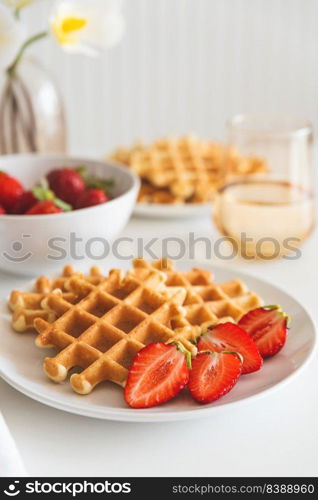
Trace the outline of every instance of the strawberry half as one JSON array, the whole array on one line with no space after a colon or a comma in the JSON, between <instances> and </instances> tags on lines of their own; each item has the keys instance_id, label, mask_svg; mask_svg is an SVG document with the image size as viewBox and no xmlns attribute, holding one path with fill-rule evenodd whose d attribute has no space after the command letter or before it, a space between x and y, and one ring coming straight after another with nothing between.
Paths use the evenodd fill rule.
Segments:
<instances>
[{"instance_id":1,"label":"strawberry half","mask_svg":"<svg viewBox=\"0 0 318 500\"><path fill-rule=\"evenodd\" d=\"M255 309L244 315L239 322L239 326L243 328L254 341L258 348L260 353L263 358L272 356L278 353L284 345L286 341L288 329L287 325L289 317L281 310L280 306L275 305L273 306L267 306Z\"/></svg>"},{"instance_id":2,"label":"strawberry half","mask_svg":"<svg viewBox=\"0 0 318 500\"><path fill-rule=\"evenodd\" d=\"M187 357L191 354L178 344L151 343L139 351L135 357L129 372L124 393L125 401L133 408L147 408L161 404L175 397L185 386L188 382L189 378L189 370L187 362Z\"/></svg>"},{"instance_id":3,"label":"strawberry half","mask_svg":"<svg viewBox=\"0 0 318 500\"><path fill-rule=\"evenodd\" d=\"M192 368L189 379L188 388L193 398L202 404L209 403L218 399L228 393L236 384L241 374L242 368L242 361L239 354L224 351L219 353L209 351L205 351L198 354L192 362Z\"/></svg>"},{"instance_id":4,"label":"strawberry half","mask_svg":"<svg viewBox=\"0 0 318 500\"><path fill-rule=\"evenodd\" d=\"M243 356L243 360L242 374L254 372L260 369L263 363L263 360L256 345L249 335L239 326L230 322L224 323L214 327L210 327L207 332L200 337L197 346L199 351L209 350L211 351L220 352L226 350L235 351L239 353Z\"/></svg>"}]
</instances>

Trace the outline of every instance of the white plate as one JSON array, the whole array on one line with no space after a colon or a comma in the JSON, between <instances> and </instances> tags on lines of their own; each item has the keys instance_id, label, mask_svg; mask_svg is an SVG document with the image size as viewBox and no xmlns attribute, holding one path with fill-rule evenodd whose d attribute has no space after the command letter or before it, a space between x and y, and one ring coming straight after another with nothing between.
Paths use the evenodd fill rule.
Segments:
<instances>
[{"instance_id":1,"label":"white plate","mask_svg":"<svg viewBox=\"0 0 318 500\"><path fill-rule=\"evenodd\" d=\"M173 400L161 406L145 410L136 410L128 408L123 399L122 389L114 384L107 382L96 387L90 395L82 396L73 392L68 382L61 384L55 384L48 379L42 370L42 360L45 355L52 355L53 351L42 352L34 344L34 334L30 333L18 334L10 328L10 315L7 310L6 301L2 300L0 308L0 376L20 392L40 402L58 409L77 414L101 419L136 422L185 420L214 414L220 411L231 411L231 407L240 405L258 397L266 395L290 381L307 364L313 353L315 344L315 327L309 315L299 302L277 287L260 279L228 269L213 267L217 282L238 278L244 280L250 288L263 297L265 303L280 304L292 318L287 344L279 354L265 362L262 370L253 374L242 376L239 382L229 394L214 403L204 406L195 403L185 391ZM177 267L186 270L193 266L200 266L199 262L184 262Z\"/></svg>"},{"instance_id":2,"label":"white plate","mask_svg":"<svg viewBox=\"0 0 318 500\"><path fill-rule=\"evenodd\" d=\"M134 214L142 217L157 218L195 218L205 216L211 216L212 212L212 203L206 203L198 204L200 203L190 204L177 205L169 204L161 204L137 203L134 210Z\"/></svg>"}]
</instances>

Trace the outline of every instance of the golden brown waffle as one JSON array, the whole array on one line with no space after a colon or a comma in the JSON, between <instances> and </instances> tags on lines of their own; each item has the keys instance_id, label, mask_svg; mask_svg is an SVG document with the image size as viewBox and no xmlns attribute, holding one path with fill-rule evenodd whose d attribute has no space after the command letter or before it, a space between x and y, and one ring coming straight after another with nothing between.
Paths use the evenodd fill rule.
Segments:
<instances>
[{"instance_id":1,"label":"golden brown waffle","mask_svg":"<svg viewBox=\"0 0 318 500\"><path fill-rule=\"evenodd\" d=\"M141 142L136 142L132 147L128 148L121 147L117 149L113 152L109 158L109 160L125 165L130 166L132 162L132 158L135 153L144 150L146 146Z\"/></svg>"},{"instance_id":2,"label":"golden brown waffle","mask_svg":"<svg viewBox=\"0 0 318 500\"><path fill-rule=\"evenodd\" d=\"M35 327L39 334L35 343L40 347L55 347L60 351L55 357L44 359L44 370L51 379L57 382L64 380L71 369L80 366L84 371L72 375L70 381L74 390L82 394L87 394L100 382L107 380L123 385L134 357L139 350L151 342L165 342L180 340L194 355L197 349L190 341L194 336L194 331L198 334L198 329L189 324L184 325L181 320L184 313L182 306L186 296L186 289L181 287L167 293L165 283L166 275L156 270L148 272L145 279L139 280L137 276L130 274L123 278L121 271L115 269L110 272L108 277L98 285L93 285L77 277L71 278L69 282L70 290L78 296L86 297L74 305L64 300L62 296L51 293L47 299L47 305L59 318L51 324L41 318L34 320Z\"/></svg>"},{"instance_id":3,"label":"golden brown waffle","mask_svg":"<svg viewBox=\"0 0 318 500\"><path fill-rule=\"evenodd\" d=\"M233 280L220 284L216 284L212 282L212 275L207 271L199 268L195 268L188 272L181 272L175 270L171 261L167 259L162 259L149 263L142 259L135 259L133 262L135 275L140 279L146 279L147 274L157 270L166 275L165 285L168 295L173 295L179 287L186 290L186 296L183 306L185 312L184 316L178 319L178 326L186 325L199 326L203 329L205 325L215 324L227 321L238 321L247 312L262 305L262 299L257 295L249 290L245 284L240 280Z\"/></svg>"},{"instance_id":4,"label":"golden brown waffle","mask_svg":"<svg viewBox=\"0 0 318 500\"><path fill-rule=\"evenodd\" d=\"M257 157L253 156L245 157L239 154L236 148L230 147L226 149L225 157L225 161L227 173L228 178L242 176L259 174L267 172L268 168L267 164L264 159Z\"/></svg>"},{"instance_id":5,"label":"golden brown waffle","mask_svg":"<svg viewBox=\"0 0 318 500\"><path fill-rule=\"evenodd\" d=\"M35 327L39 333L36 342L39 347L55 347L59 352L54 358L46 358L44 362L44 370L51 379L57 382L64 380L71 369L75 367L83 368L82 373L71 375L71 384L74 390L82 394L88 394L100 381L109 380L124 386L129 368L136 353L150 342L166 342L178 340L195 355L196 349L192 342L199 335L206 324L237 320L247 311L262 304L260 298L248 290L242 282L237 280L217 285L212 282L213 278L211 272L197 269L187 272L179 272L174 270L170 261L160 260L151 265L141 259L134 260L134 269L123 278L120 270L113 270L101 284L95 286L76 276L69 280L69 288L77 296L85 297L74 306L60 296L52 293L46 299L47 305L59 318L51 324L40 318L35 320Z\"/></svg>"},{"instance_id":6,"label":"golden brown waffle","mask_svg":"<svg viewBox=\"0 0 318 500\"><path fill-rule=\"evenodd\" d=\"M144 151L135 152L132 157L132 169L144 179L148 180L152 185L160 188L168 187L172 195L182 200L207 201L213 198L216 191L224 180L225 175L225 171L222 165L222 153L217 146L196 139L191 137L186 138L165 140L158 141Z\"/></svg>"},{"instance_id":7,"label":"golden brown waffle","mask_svg":"<svg viewBox=\"0 0 318 500\"><path fill-rule=\"evenodd\" d=\"M80 273L76 273L72 266L65 266L61 275L57 279L51 280L44 276L40 277L35 283L33 291L29 292L23 292L16 290L12 291L8 303L9 307L13 313L12 318L12 326L17 332L22 332L34 330L34 319L40 317L49 322L53 322L56 318L56 314L51 310L46 307L45 299L52 292L61 296L66 301L73 304L78 300L78 297L68 289L67 284L70 278L76 275L85 279L94 284L98 284L104 278L97 267L92 267L89 273L86 277Z\"/></svg>"},{"instance_id":8,"label":"golden brown waffle","mask_svg":"<svg viewBox=\"0 0 318 500\"><path fill-rule=\"evenodd\" d=\"M152 185L148 182L144 180L142 180L140 189L138 197L138 202L143 203L171 204L179 204L183 203L182 198L173 195L168 188L159 188Z\"/></svg>"},{"instance_id":9,"label":"golden brown waffle","mask_svg":"<svg viewBox=\"0 0 318 500\"><path fill-rule=\"evenodd\" d=\"M267 170L266 164L263 159L252 157L242 157L236 150L214 142L200 140L191 136L180 138L170 138L159 140L148 146L138 143L129 150L121 148L114 153L111 158L127 165L145 181L142 186L139 198L139 202L156 203L202 203L213 200L218 190L230 178L234 176L257 174Z\"/></svg>"}]
</instances>

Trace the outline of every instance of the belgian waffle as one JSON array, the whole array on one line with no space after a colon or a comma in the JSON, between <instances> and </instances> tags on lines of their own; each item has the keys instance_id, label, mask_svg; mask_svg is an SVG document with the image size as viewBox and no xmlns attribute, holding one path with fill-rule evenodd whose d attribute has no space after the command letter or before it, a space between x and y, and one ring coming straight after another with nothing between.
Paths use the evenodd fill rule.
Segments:
<instances>
[{"instance_id":1,"label":"belgian waffle","mask_svg":"<svg viewBox=\"0 0 318 500\"><path fill-rule=\"evenodd\" d=\"M231 321L237 322L246 312L262 305L262 299L248 288L241 280L233 280L219 284L212 282L212 274L199 268L195 268L187 272L181 272L174 269L173 264L169 259L162 259L150 263L142 259L133 260L134 272L139 279L146 279L148 273L152 273L155 270L166 275L165 286L169 295L173 295L179 287L187 291L183 306L185 313L179 320L178 326L198 326L202 329L205 325L216 324L220 322Z\"/></svg>"},{"instance_id":2,"label":"belgian waffle","mask_svg":"<svg viewBox=\"0 0 318 500\"><path fill-rule=\"evenodd\" d=\"M40 347L55 347L59 352L54 358L46 358L44 362L44 370L51 379L57 382L63 381L73 367L79 367L83 369L82 373L73 374L70 379L73 388L77 393L88 394L100 382L108 380L124 386L134 355L143 347L151 342L167 342L178 340L195 355L196 349L191 341L199 329L182 321L184 311L182 307L187 293L185 289L180 287L167 293L165 285L166 275L157 270L149 271L144 279L139 279L131 273L123 278L121 271L115 269L110 272L108 277L97 286L77 277L69 279L69 288L75 295L85 297L76 304L72 304L60 295L52 293L47 297L47 305L59 318L51 324L42 318L37 318L34 323L39 334L35 343Z\"/></svg>"},{"instance_id":3,"label":"belgian waffle","mask_svg":"<svg viewBox=\"0 0 318 500\"><path fill-rule=\"evenodd\" d=\"M71 376L70 382L75 391L82 394L88 394L100 381L109 380L124 386L129 368L136 353L150 342L161 342L179 341L195 355L196 349L192 343L201 332L205 324L237 320L247 311L262 304L260 298L248 290L244 284L238 280L216 285L210 272L198 268L188 272L175 271L170 261L162 260L149 264L141 259L134 260L134 268L124 279L120 270L114 270L98 285L91 284L77 276L72 277L67 284L70 290L75 296L83 298L74 305L60 295L51 292L46 299L46 307L58 317L52 324L41 318L36 319L34 325L39 334L35 343L40 347L55 347L59 352L55 357L44 359L44 370L51 379L57 382L63 381L74 366L82 368L82 372Z\"/></svg>"},{"instance_id":4,"label":"belgian waffle","mask_svg":"<svg viewBox=\"0 0 318 500\"><path fill-rule=\"evenodd\" d=\"M146 147L142 142L138 141L134 145L129 148L130 147L122 147L118 148L113 152L109 158L109 160L123 164L129 166L132 164L132 159L134 154L141 151L144 151Z\"/></svg>"},{"instance_id":5,"label":"belgian waffle","mask_svg":"<svg viewBox=\"0 0 318 500\"><path fill-rule=\"evenodd\" d=\"M174 195L170 192L169 188L159 188L142 179L141 183L141 187L138 196L138 202L143 203L171 204L179 204L183 203L183 199Z\"/></svg>"},{"instance_id":6,"label":"belgian waffle","mask_svg":"<svg viewBox=\"0 0 318 500\"><path fill-rule=\"evenodd\" d=\"M256 174L268 170L265 161L255 157L243 157L234 149L218 143L200 140L191 136L177 138L170 138L159 140L148 146L138 143L130 149L119 148L110 158L130 166L141 178L144 182L139 197L139 202L158 203L202 203L213 200L218 189L223 186L226 180L234 176Z\"/></svg>"},{"instance_id":7,"label":"belgian waffle","mask_svg":"<svg viewBox=\"0 0 318 500\"><path fill-rule=\"evenodd\" d=\"M46 307L45 301L48 295L53 292L61 297L66 301L73 304L78 300L78 297L68 289L67 284L70 278L76 275L85 279L90 283L97 284L103 279L102 275L97 267L92 267L89 273L86 277L80 273L76 273L72 266L65 266L61 275L56 279L52 280L44 276L40 277L35 283L33 291L29 292L23 292L16 290L12 291L8 303L9 307L13 313L12 318L12 326L17 332L22 332L34 330L34 322L35 318L42 318L48 322L53 322L56 318L56 313Z\"/></svg>"}]
</instances>

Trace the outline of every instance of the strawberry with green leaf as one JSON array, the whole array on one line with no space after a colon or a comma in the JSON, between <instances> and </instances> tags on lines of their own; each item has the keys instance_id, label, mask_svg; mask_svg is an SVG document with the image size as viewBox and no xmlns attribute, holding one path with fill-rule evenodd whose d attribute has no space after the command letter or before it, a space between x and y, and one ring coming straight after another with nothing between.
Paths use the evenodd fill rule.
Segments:
<instances>
[{"instance_id":1,"label":"strawberry with green leaf","mask_svg":"<svg viewBox=\"0 0 318 500\"><path fill-rule=\"evenodd\" d=\"M42 179L40 185L35 186L32 190L34 197L40 202L51 202L50 205L46 203L46 207L48 207L54 205L58 208L60 212L67 212L72 210L72 206L64 201L58 198L54 192L49 188L48 183L46 179ZM34 208L35 212L37 210L36 205L30 209ZM30 215L30 210L26 214ZM50 212L53 213L55 212Z\"/></svg>"}]
</instances>

